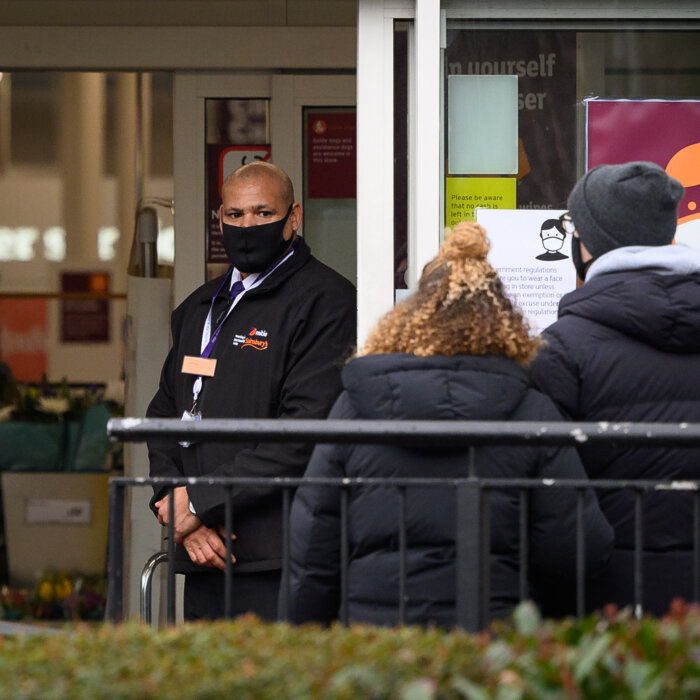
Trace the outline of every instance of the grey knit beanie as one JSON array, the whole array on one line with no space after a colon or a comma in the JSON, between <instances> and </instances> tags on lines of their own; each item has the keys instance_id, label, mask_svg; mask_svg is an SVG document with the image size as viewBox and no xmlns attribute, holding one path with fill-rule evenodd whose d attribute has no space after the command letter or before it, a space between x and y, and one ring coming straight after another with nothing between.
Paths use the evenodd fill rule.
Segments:
<instances>
[{"instance_id":1,"label":"grey knit beanie","mask_svg":"<svg viewBox=\"0 0 700 700\"><path fill-rule=\"evenodd\" d=\"M672 178L659 166L651 162L637 161L616 165L601 165L590 170L576 183L568 198L568 208L581 241L595 259L615 248L635 245L658 246L670 244L675 234L677 222L677 207L684 194L684 188L676 179Z\"/></svg>"}]
</instances>

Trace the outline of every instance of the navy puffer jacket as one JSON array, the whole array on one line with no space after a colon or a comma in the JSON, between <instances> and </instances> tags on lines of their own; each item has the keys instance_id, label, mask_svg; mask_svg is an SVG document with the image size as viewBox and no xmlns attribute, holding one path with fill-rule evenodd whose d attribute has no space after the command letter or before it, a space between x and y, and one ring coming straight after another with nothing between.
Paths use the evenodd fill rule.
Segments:
<instances>
[{"instance_id":1,"label":"navy puffer jacket","mask_svg":"<svg viewBox=\"0 0 700 700\"><path fill-rule=\"evenodd\" d=\"M631 247L618 249L600 257L590 268L585 285L561 299L558 320L543 333L547 342L530 367L534 385L553 399L564 415L574 420L618 422L700 422L700 251L679 245L659 247ZM649 492L643 498L643 602L645 610L661 615L675 596L692 599L693 493ZM689 480L700 478L700 449L691 448L661 448L588 446L583 444L578 449L589 478ZM624 606L634 602L634 496L630 490L599 492L600 505L615 530L615 548L609 575L590 588L589 605L594 609L610 601Z\"/></svg>"},{"instance_id":2,"label":"navy puffer jacket","mask_svg":"<svg viewBox=\"0 0 700 700\"><path fill-rule=\"evenodd\" d=\"M507 358L491 356L419 357L399 353L355 358L343 369L343 391L329 416L338 419L364 419L561 420L550 400L531 388L523 370ZM399 501L394 488L353 488L349 500L349 543L348 598L350 619L377 624L395 624L398 620L399 559ZM407 623L455 624L455 546L456 492L453 488L427 488L407 490ZM340 600L340 512L338 489L326 487L301 487L295 496L291 519L291 619L297 622L313 621L329 622L337 617ZM308 476L341 477L463 477L468 475L467 451L431 444L419 449L370 445L317 445L306 472ZM532 495L529 537L531 573L570 585L575 573L575 493L544 489ZM491 616L506 616L518 602L519 541L518 536L519 504L517 491L501 491L491 496ZM476 449L476 468L481 477L585 477L574 448L485 447ZM608 558L613 535L592 494L585 498L586 557L589 574L604 568Z\"/></svg>"}]
</instances>

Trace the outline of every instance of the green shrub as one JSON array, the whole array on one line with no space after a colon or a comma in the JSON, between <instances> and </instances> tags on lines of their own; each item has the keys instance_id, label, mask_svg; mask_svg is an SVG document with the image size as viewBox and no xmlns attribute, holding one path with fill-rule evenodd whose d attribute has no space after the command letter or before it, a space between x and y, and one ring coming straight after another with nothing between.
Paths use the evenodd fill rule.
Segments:
<instances>
[{"instance_id":1,"label":"green shrub","mask_svg":"<svg viewBox=\"0 0 700 700\"><path fill-rule=\"evenodd\" d=\"M522 604L508 623L496 623L479 635L411 627L393 629L359 625L348 628L265 624L250 616L230 622L188 624L158 631L132 623L119 626L78 627L49 636L35 635L0 638L0 698L244 698L306 699L393 698L400 700L427 700L431 698L497 698L501 700L557 698L700 698L700 608L677 603L665 619L646 618L637 622L626 610L583 620L541 621L534 606Z\"/></svg>"}]
</instances>

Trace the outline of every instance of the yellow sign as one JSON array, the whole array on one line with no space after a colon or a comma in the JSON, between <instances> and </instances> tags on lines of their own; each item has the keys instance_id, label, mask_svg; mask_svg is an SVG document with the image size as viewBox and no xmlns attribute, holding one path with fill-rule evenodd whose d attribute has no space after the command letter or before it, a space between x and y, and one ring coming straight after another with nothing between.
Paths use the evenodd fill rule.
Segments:
<instances>
[{"instance_id":1,"label":"yellow sign","mask_svg":"<svg viewBox=\"0 0 700 700\"><path fill-rule=\"evenodd\" d=\"M446 212L445 216L446 226L452 227L461 221L474 221L476 208L501 209L516 209L516 177L506 178L447 177L445 183Z\"/></svg>"}]
</instances>

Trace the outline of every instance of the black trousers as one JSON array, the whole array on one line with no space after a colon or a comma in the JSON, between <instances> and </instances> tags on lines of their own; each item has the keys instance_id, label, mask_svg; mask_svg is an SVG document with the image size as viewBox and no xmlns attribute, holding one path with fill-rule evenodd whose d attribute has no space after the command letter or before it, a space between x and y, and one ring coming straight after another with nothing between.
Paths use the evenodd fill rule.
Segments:
<instances>
[{"instance_id":1,"label":"black trousers","mask_svg":"<svg viewBox=\"0 0 700 700\"><path fill-rule=\"evenodd\" d=\"M281 570L274 570L252 573L233 573L232 617L251 612L266 621L273 621L277 619L278 599L281 577ZM198 620L211 620L225 617L225 573L218 570L210 572L185 575L184 598L184 618L189 621Z\"/></svg>"}]
</instances>

